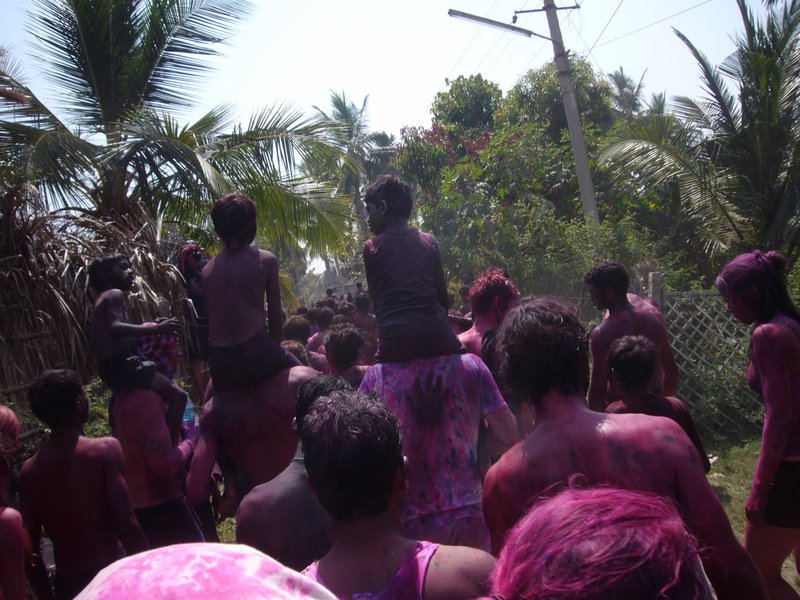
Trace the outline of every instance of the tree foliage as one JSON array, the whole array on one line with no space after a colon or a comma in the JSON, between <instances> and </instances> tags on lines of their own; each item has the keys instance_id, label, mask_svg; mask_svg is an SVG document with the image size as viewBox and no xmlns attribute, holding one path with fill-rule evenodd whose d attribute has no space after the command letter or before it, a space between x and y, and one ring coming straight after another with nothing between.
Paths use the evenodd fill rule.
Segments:
<instances>
[{"instance_id":1,"label":"tree foliage","mask_svg":"<svg viewBox=\"0 0 800 600\"><path fill-rule=\"evenodd\" d=\"M800 146L800 49L797 44L800 31L800 3L792 1L771 9L763 23L755 19L744 0L738 0L744 31L736 40L736 51L719 66L712 65L700 49L680 33L676 32L698 62L707 95L702 101L684 97L674 98L675 115L657 114L632 122L612 137L602 159L615 168L619 179L636 178L645 189L652 189L668 184L677 186L682 212L693 225L693 234L701 237L708 252L714 257L722 257L758 246L778 248L796 257L800 231L800 189L798 185Z\"/></svg>"}]
</instances>

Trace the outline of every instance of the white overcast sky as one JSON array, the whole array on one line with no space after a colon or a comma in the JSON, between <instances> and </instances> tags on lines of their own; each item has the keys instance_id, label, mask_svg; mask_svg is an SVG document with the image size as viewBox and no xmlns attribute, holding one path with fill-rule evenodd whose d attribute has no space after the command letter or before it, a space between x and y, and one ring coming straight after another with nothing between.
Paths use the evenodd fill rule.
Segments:
<instances>
[{"instance_id":1,"label":"white overcast sky","mask_svg":"<svg viewBox=\"0 0 800 600\"><path fill-rule=\"evenodd\" d=\"M446 89L445 79L480 73L507 92L527 69L538 67L553 57L549 41L528 38L448 17L449 7L510 24L514 10L541 8L541 0L408 0L392 3L380 0L255 0L255 9L228 44L193 118L219 103L235 103L243 121L257 108L288 102L312 115L312 105L327 107L330 90L343 91L358 104L368 94L370 127L398 134L402 126L430 125L429 107L436 93ZM564 43L569 50L588 55L597 72L608 73L621 66L637 80L645 72L646 93L666 91L668 95L702 96L698 70L688 50L672 31L673 27L685 33L716 65L734 50L732 39L741 29L741 20L735 0L579 0L580 9L559 11ZM32 59L28 12L32 6L31 0L0 0L0 45L10 50L22 61L29 85L49 106L54 98L41 83L40 68ZM548 36L546 16L542 13L520 15L517 25ZM752 0L752 9L763 14L762 3ZM576 3L572 0L556 0L557 7Z\"/></svg>"}]
</instances>

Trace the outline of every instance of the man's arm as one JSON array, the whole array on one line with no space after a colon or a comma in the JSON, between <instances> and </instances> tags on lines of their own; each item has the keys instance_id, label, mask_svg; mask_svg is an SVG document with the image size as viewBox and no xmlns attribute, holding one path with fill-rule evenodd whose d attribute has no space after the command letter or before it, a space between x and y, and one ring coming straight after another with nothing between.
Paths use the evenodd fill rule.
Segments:
<instances>
[{"instance_id":1,"label":"man's arm","mask_svg":"<svg viewBox=\"0 0 800 600\"><path fill-rule=\"evenodd\" d=\"M279 266L277 258L271 252L261 251L262 264L267 270L266 293L269 336L279 345L282 340L282 335L283 317L280 294L280 289Z\"/></svg>"},{"instance_id":2,"label":"man's arm","mask_svg":"<svg viewBox=\"0 0 800 600\"><path fill-rule=\"evenodd\" d=\"M25 465L23 467L19 484L20 510L24 527L27 532L31 542L32 552L25 565L26 574L31 587L37 600L51 600L53 595L45 565L41 555L41 536L42 524L29 495L29 486L27 482Z\"/></svg>"},{"instance_id":3,"label":"man's arm","mask_svg":"<svg viewBox=\"0 0 800 600\"><path fill-rule=\"evenodd\" d=\"M592 361L590 382L588 396L589 407L593 410L599 412L604 412L605 408L607 388L607 356L609 347L609 343L604 338L601 324L592 331L590 345L591 349Z\"/></svg>"},{"instance_id":4,"label":"man's arm","mask_svg":"<svg viewBox=\"0 0 800 600\"><path fill-rule=\"evenodd\" d=\"M186 498L190 505L195 506L204 500L208 494L210 480L218 451L218 443L210 425L213 418L211 411L213 407L213 399L204 405L204 413L200 425L200 434L188 475L186 485Z\"/></svg>"},{"instance_id":5,"label":"man's arm","mask_svg":"<svg viewBox=\"0 0 800 600\"><path fill-rule=\"evenodd\" d=\"M489 429L504 446L503 450L504 452L510 448L519 441L519 430L516 418L509 408L506 408L494 411L484 416L488 424Z\"/></svg>"},{"instance_id":6,"label":"man's arm","mask_svg":"<svg viewBox=\"0 0 800 600\"><path fill-rule=\"evenodd\" d=\"M165 319L157 323L147 325L130 323L124 320L124 296L121 290L113 289L106 292L106 313L108 320L108 326L112 337L134 337L147 335L177 333L180 329L180 322L175 318Z\"/></svg>"},{"instance_id":7,"label":"man's arm","mask_svg":"<svg viewBox=\"0 0 800 600\"><path fill-rule=\"evenodd\" d=\"M126 551L128 556L148 549L149 543L134 514L125 477L124 455L118 440L111 438L106 438L104 451L105 465L105 490L118 536Z\"/></svg>"},{"instance_id":8,"label":"man's arm","mask_svg":"<svg viewBox=\"0 0 800 600\"><path fill-rule=\"evenodd\" d=\"M508 476L502 459L490 468L484 480L482 499L483 514L491 535L491 551L494 556L498 556L502 548L507 531L514 525L515 519L509 515L509 507L513 494L507 494L503 487L503 480Z\"/></svg>"},{"instance_id":9,"label":"man's arm","mask_svg":"<svg viewBox=\"0 0 800 600\"><path fill-rule=\"evenodd\" d=\"M25 581L25 534L20 514L16 510L9 508L0 508L0 558L0 597L4 600L25 600L26 596Z\"/></svg>"},{"instance_id":10,"label":"man's arm","mask_svg":"<svg viewBox=\"0 0 800 600\"><path fill-rule=\"evenodd\" d=\"M141 426L141 438L142 448L149 470L158 477L165 480L175 478L191 457L193 449L193 443L189 440L184 440L175 447L165 418L165 412L162 400L157 394L142 395L138 400Z\"/></svg>"},{"instance_id":11,"label":"man's arm","mask_svg":"<svg viewBox=\"0 0 800 600\"><path fill-rule=\"evenodd\" d=\"M665 339L660 348L660 358L661 368L664 375L664 379L662 389L662 394L668 396L672 396L676 393L679 379L679 370L674 358L666 331L665 332Z\"/></svg>"},{"instance_id":12,"label":"man's arm","mask_svg":"<svg viewBox=\"0 0 800 600\"><path fill-rule=\"evenodd\" d=\"M701 547L707 548L702 555L704 568L720 600L734 600L744 598L759 600L767 598L761 578L751 558L735 537L726 514L719 500L705 477L696 449L680 427L670 420L664 420L661 438L664 444L664 455L674 466L678 490L677 500L687 526L699 539Z\"/></svg>"}]
</instances>

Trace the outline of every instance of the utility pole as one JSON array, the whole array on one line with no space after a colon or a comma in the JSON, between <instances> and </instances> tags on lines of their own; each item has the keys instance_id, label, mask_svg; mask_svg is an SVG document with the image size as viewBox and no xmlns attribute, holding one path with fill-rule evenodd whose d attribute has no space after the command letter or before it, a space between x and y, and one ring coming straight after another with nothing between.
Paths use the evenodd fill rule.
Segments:
<instances>
[{"instance_id":1,"label":"utility pole","mask_svg":"<svg viewBox=\"0 0 800 600\"><path fill-rule=\"evenodd\" d=\"M550 38L526 29L452 9L448 11L449 16L475 22L529 37L534 36L550 40L553 44L555 60L575 164L584 216L599 224L599 218L583 132L572 79L572 74L561 34L557 13L558 10L579 8L579 5L557 8L554 4L554 0L544 0L544 9L515 10L512 23L516 23L518 13L546 12L551 36Z\"/></svg>"},{"instance_id":2,"label":"utility pole","mask_svg":"<svg viewBox=\"0 0 800 600\"><path fill-rule=\"evenodd\" d=\"M547 17L559 81L576 168L582 205L585 217L593 219L595 223L599 223L599 217L589 165L588 156L575 94L572 75L560 28L556 7L553 0L543 0L544 10Z\"/></svg>"}]
</instances>

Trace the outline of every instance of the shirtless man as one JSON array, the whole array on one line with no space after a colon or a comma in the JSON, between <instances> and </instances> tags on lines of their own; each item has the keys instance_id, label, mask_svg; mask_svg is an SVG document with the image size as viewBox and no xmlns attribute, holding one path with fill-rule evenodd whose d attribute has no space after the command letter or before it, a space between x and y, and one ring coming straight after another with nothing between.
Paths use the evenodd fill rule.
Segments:
<instances>
[{"instance_id":1,"label":"shirtless man","mask_svg":"<svg viewBox=\"0 0 800 600\"><path fill-rule=\"evenodd\" d=\"M592 411L585 405L584 394L588 372L588 353L585 330L572 313L552 300L537 300L512 309L499 331L499 347L504 362L503 371L509 384L536 407L537 423L530 435L506 453L489 471L485 481L483 499L484 513L491 532L494 554L502 548L506 533L520 519L537 496L565 484L575 475L588 485L603 485L652 492L675 500L687 525L707 550L703 557L703 564L720 600L744 598L755 599L766 598L763 584L750 558L735 537L720 502L705 477L700 458L692 443L680 427L670 419L637 414L608 414Z\"/></svg>"},{"instance_id":2,"label":"shirtless man","mask_svg":"<svg viewBox=\"0 0 800 600\"><path fill-rule=\"evenodd\" d=\"M177 432L187 397L186 392L165 375L157 371L155 363L142 360L134 353L138 336L175 333L181 328L178 319L172 318L149 324L135 324L128 322L124 303L125 293L133 289L135 282L135 274L127 257L117 255L95 259L88 268L90 287L99 294L95 302L89 328L89 335L92 347L96 355L99 376L114 392L142 388L152 389L159 394L168 405L166 416L170 431Z\"/></svg>"},{"instance_id":3,"label":"shirtless man","mask_svg":"<svg viewBox=\"0 0 800 600\"><path fill-rule=\"evenodd\" d=\"M115 397L110 408L112 433L119 440L125 455L127 482L136 516L146 535L152 548L173 544L204 541L196 515L186 502L183 492L184 469L189 463L197 438L197 429L186 431L186 439L177 444L166 425L164 404L156 394L143 390L120 392Z\"/></svg>"},{"instance_id":4,"label":"shirtless man","mask_svg":"<svg viewBox=\"0 0 800 600\"><path fill-rule=\"evenodd\" d=\"M123 452L118 441L113 438L90 439L84 436L83 426L88 420L88 402L78 373L67 370L44 371L33 381L29 393L30 406L33 413L51 429L50 437L31 458L24 463L20 473L20 505L24 525L30 536L35 554L40 554L42 526L46 530L53 543L56 564L55 599L71 599L81 591L101 569L124 555L148 549L147 540L134 515L125 479ZM42 561L37 559L32 566L32 579L46 578Z\"/></svg>"},{"instance_id":5,"label":"shirtless man","mask_svg":"<svg viewBox=\"0 0 800 600\"><path fill-rule=\"evenodd\" d=\"M205 404L200 443L194 458L187 483L187 494L192 504L198 504L206 495L210 476L219 450L225 450L237 468L237 496L231 496L226 486L226 495L234 506L254 486L272 479L287 466L296 448L297 437L292 425L295 393L300 383L317 375L310 367L295 366L300 363L280 346L283 316L281 307L278 263L273 253L250 246L256 235L256 206L252 200L240 194L230 193L217 200L211 212L214 227L225 248L210 261L203 270L203 288L209 320L210 342L209 363L215 396ZM265 293L267 302L267 329L264 322Z\"/></svg>"},{"instance_id":6,"label":"shirtless man","mask_svg":"<svg viewBox=\"0 0 800 600\"><path fill-rule=\"evenodd\" d=\"M256 208L254 202L241 194L232 193L224 196L216 202L210 213L214 227L224 246L223 250L208 262L202 273L202 285L209 321L209 366L215 392L220 393L239 388L246 388L299 363L281 348L283 317L280 298L279 268L275 254L251 246L256 234ZM267 327L264 318L265 293L267 304Z\"/></svg>"},{"instance_id":7,"label":"shirtless man","mask_svg":"<svg viewBox=\"0 0 800 600\"><path fill-rule=\"evenodd\" d=\"M371 301L369 296L365 293L356 294L354 301L356 312L352 319L353 323L365 333L365 344L362 350L363 363L368 365L373 364L378 341L377 334L377 319L375 315L369 311L371 307Z\"/></svg>"},{"instance_id":8,"label":"shirtless man","mask_svg":"<svg viewBox=\"0 0 800 600\"><path fill-rule=\"evenodd\" d=\"M458 336L467 351L477 356L482 356L482 344L485 335L498 328L509 309L516 305L519 300L519 291L514 283L503 269L491 269L481 274L473 283L469 290L469 300L473 323L472 327Z\"/></svg>"},{"instance_id":9,"label":"shirtless man","mask_svg":"<svg viewBox=\"0 0 800 600\"><path fill-rule=\"evenodd\" d=\"M472 548L439 544L411 539L402 534L401 515L405 490L405 470L398 421L376 396L340 391L319 399L312 404L301 431L304 459L310 481L321 503L334 519L334 545L325 556L307 568L303 573L325 586L339 598L374 597L429 600L471 598L481 596L487 591L488 577L494 565L494 559L485 552Z\"/></svg>"},{"instance_id":10,"label":"shirtless man","mask_svg":"<svg viewBox=\"0 0 800 600\"><path fill-rule=\"evenodd\" d=\"M643 335L653 341L658 348L662 373L660 389L653 389L670 397L676 393L679 373L670 348L666 321L656 306L634 294L627 294L629 279L624 267L616 261L608 260L592 268L584 277L592 304L600 310L607 310L604 320L592 331L591 340L592 370L588 396L589 406L596 411L604 412L608 399L608 373L607 358L609 347L613 341L626 335Z\"/></svg>"},{"instance_id":11,"label":"shirtless man","mask_svg":"<svg viewBox=\"0 0 800 600\"><path fill-rule=\"evenodd\" d=\"M204 405L199 442L191 466L187 481L186 494L191 504L196 505L206 497L209 479L220 450L224 450L235 466L235 495L240 500L255 486L271 480L287 467L296 449L298 438L292 424L295 414L295 399L298 388L304 382L317 376L317 372L310 367L298 366L280 372L250 388L218 394Z\"/></svg>"},{"instance_id":12,"label":"shirtless man","mask_svg":"<svg viewBox=\"0 0 800 600\"><path fill-rule=\"evenodd\" d=\"M243 500L236 515L236 542L249 545L275 558L284 564L296 570L301 570L327 553L333 543L333 521L311 490L303 460L302 448L298 442L295 455L288 466L275 478L254 488ZM349 384L344 380L327 376L319 376L301 385L297 395L295 424L299 436L302 432L303 419L314 401L333 392L351 389Z\"/></svg>"}]
</instances>

